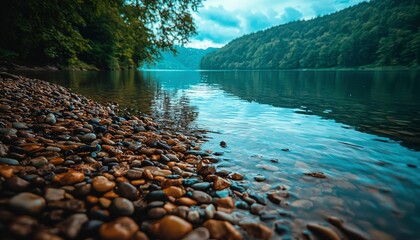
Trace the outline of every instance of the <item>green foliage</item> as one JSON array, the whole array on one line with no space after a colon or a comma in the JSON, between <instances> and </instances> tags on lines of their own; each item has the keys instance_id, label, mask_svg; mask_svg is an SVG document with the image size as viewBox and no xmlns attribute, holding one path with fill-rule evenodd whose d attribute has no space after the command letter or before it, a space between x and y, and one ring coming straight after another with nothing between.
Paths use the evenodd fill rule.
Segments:
<instances>
[{"instance_id":1,"label":"green foliage","mask_svg":"<svg viewBox=\"0 0 420 240\"><path fill-rule=\"evenodd\" d=\"M151 69L180 69L184 70L191 69L199 69L200 67L199 65L203 56L209 53L216 51L218 49L214 48L201 49L187 48L178 46L175 50L176 50L176 55L171 51L165 51L161 53L162 58L158 61L150 64L145 64L142 68Z\"/></svg>"},{"instance_id":2,"label":"green foliage","mask_svg":"<svg viewBox=\"0 0 420 240\"><path fill-rule=\"evenodd\" d=\"M305 21L296 21L244 36L234 40L218 51L208 54L202 59L201 68L206 69L277 69L351 67L370 65L398 65L418 67L420 62L420 0L371 0L332 14Z\"/></svg>"},{"instance_id":3,"label":"green foliage","mask_svg":"<svg viewBox=\"0 0 420 240\"><path fill-rule=\"evenodd\" d=\"M37 65L44 65L49 64L65 66L80 66L86 64L92 65L102 69L114 69L135 67L146 61L150 62L158 58L160 51L174 50L174 44L185 44L190 36L196 31L191 15L191 11L196 11L202 0L178 0L172 1L126 0L3 0L0 3L0 31L3 35L0 39L0 60L13 61L24 64Z\"/></svg>"}]
</instances>

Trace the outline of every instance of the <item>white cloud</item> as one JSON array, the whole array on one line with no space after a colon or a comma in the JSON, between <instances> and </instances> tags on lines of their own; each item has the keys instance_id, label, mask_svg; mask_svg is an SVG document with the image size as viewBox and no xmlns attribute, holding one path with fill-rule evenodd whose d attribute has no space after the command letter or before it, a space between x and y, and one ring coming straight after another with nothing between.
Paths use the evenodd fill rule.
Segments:
<instances>
[{"instance_id":1,"label":"white cloud","mask_svg":"<svg viewBox=\"0 0 420 240\"><path fill-rule=\"evenodd\" d=\"M220 47L232 40L245 34L261 30L277 25L300 19L308 19L334 12L363 1L365 0L321 0L317 1L309 0L212 0L205 0L203 8L199 9L199 12L194 14L195 22L198 28L198 35L192 38L190 43L186 46L191 47L205 48L210 47Z\"/></svg>"}]
</instances>

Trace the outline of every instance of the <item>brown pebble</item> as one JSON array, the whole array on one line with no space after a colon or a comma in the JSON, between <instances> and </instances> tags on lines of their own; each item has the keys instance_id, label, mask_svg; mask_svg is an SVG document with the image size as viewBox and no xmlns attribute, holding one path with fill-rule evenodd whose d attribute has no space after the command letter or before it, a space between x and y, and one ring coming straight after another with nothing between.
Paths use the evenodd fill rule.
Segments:
<instances>
[{"instance_id":1,"label":"brown pebble","mask_svg":"<svg viewBox=\"0 0 420 240\"><path fill-rule=\"evenodd\" d=\"M103 224L100 228L99 232L102 239L109 240L126 240L131 239L134 235L139 229L138 225L131 218L127 217L120 217L114 220L114 221Z\"/></svg>"},{"instance_id":2,"label":"brown pebble","mask_svg":"<svg viewBox=\"0 0 420 240\"><path fill-rule=\"evenodd\" d=\"M330 228L328 227L317 224L309 223L311 224L307 224L307 228L323 239L334 240L339 240L341 239L337 233Z\"/></svg>"},{"instance_id":3,"label":"brown pebble","mask_svg":"<svg viewBox=\"0 0 420 240\"><path fill-rule=\"evenodd\" d=\"M242 222L238 225L240 225L242 229L244 229L251 238L260 239L269 239L272 237L273 233L271 229L264 225L260 223L256 222Z\"/></svg>"},{"instance_id":4,"label":"brown pebble","mask_svg":"<svg viewBox=\"0 0 420 240\"><path fill-rule=\"evenodd\" d=\"M181 239L192 230L192 225L188 222L181 218L173 215L170 215L165 217L159 221L159 225L158 238L168 240L177 240Z\"/></svg>"},{"instance_id":5,"label":"brown pebble","mask_svg":"<svg viewBox=\"0 0 420 240\"><path fill-rule=\"evenodd\" d=\"M185 194L185 190L182 189L182 188L174 186L170 186L172 187L169 187L165 189L163 189L163 191L167 196L172 197L178 198L183 196Z\"/></svg>"},{"instance_id":6,"label":"brown pebble","mask_svg":"<svg viewBox=\"0 0 420 240\"><path fill-rule=\"evenodd\" d=\"M115 186L115 182L113 182L107 179L106 177L102 176L98 176L92 179L92 185L94 189L98 192L107 192L114 188Z\"/></svg>"},{"instance_id":7,"label":"brown pebble","mask_svg":"<svg viewBox=\"0 0 420 240\"><path fill-rule=\"evenodd\" d=\"M55 181L60 183L62 185L72 185L83 181L85 176L83 173L74 171L75 172L69 172L56 175L54 179Z\"/></svg>"},{"instance_id":8,"label":"brown pebble","mask_svg":"<svg viewBox=\"0 0 420 240\"><path fill-rule=\"evenodd\" d=\"M219 177L218 177L214 180L213 185L214 190L218 191L221 190L228 188L231 184L231 183L223 178Z\"/></svg>"}]
</instances>

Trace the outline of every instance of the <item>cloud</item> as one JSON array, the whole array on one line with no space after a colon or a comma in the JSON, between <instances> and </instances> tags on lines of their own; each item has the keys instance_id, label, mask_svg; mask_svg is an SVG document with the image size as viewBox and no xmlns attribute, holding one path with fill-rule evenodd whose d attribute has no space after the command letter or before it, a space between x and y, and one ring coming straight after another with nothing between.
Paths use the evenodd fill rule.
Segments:
<instances>
[{"instance_id":1,"label":"cloud","mask_svg":"<svg viewBox=\"0 0 420 240\"><path fill-rule=\"evenodd\" d=\"M321 0L317 1L309 0L281 0L276 1L270 0L228 0L205 0L204 7L199 10L199 12L194 14L194 18L198 31L198 35L192 38L191 44L186 46L193 47L204 48L214 46L219 47L240 36L250 33L266 29L270 27L301 19L309 19L331 13L361 2L366 0Z\"/></svg>"},{"instance_id":2,"label":"cloud","mask_svg":"<svg viewBox=\"0 0 420 240\"><path fill-rule=\"evenodd\" d=\"M218 7L214 7L212 6L208 8L201 11L200 12L200 16L204 19L208 19L206 20L212 21L219 25L229 27L238 27L240 26L240 22L237 16L228 11L223 7L219 5Z\"/></svg>"}]
</instances>

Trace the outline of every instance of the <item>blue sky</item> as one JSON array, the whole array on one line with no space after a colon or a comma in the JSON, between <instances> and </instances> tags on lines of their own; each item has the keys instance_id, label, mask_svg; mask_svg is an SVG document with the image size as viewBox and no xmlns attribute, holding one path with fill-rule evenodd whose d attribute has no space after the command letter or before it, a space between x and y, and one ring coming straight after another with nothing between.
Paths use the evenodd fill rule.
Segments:
<instances>
[{"instance_id":1,"label":"blue sky","mask_svg":"<svg viewBox=\"0 0 420 240\"><path fill-rule=\"evenodd\" d=\"M191 38L191 42L185 46L190 47L199 48L216 47L221 47L230 41L245 34L265 29L277 25L300 19L309 19L337 11L364 1L365 0L267 0L206 0L197 13L194 13L195 22L198 28L198 35Z\"/></svg>"}]
</instances>

